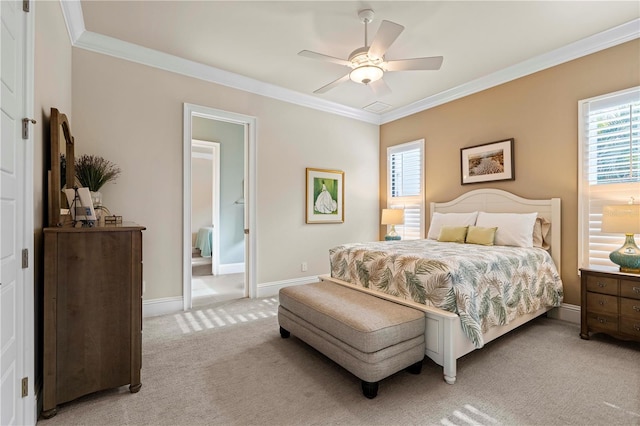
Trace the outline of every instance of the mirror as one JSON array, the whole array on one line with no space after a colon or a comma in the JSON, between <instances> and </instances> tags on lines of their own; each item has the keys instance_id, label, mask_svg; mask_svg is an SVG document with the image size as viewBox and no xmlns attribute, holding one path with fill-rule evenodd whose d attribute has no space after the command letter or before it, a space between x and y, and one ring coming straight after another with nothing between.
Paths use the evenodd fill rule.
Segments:
<instances>
[{"instance_id":1,"label":"mirror","mask_svg":"<svg viewBox=\"0 0 640 426\"><path fill-rule=\"evenodd\" d=\"M69 122L65 114L61 113L55 108L51 108L50 125L50 162L48 182L49 190L49 226L62 226L63 222L61 214L61 208L66 205L66 198L62 190L64 187L70 188L74 187L75 183L74 156L74 140L71 134Z\"/></svg>"}]
</instances>

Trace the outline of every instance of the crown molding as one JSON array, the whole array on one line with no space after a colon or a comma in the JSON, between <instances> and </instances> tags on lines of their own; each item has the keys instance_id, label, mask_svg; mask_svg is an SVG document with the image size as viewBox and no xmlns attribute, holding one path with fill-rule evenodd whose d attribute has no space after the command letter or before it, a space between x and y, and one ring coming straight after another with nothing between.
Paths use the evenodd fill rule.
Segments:
<instances>
[{"instance_id":1,"label":"crown molding","mask_svg":"<svg viewBox=\"0 0 640 426\"><path fill-rule=\"evenodd\" d=\"M282 101L331 113L375 124L380 124L380 116L375 114L314 97L223 70L162 52L89 31L84 31L73 46L76 47L134 62L171 72L229 87Z\"/></svg>"},{"instance_id":2,"label":"crown molding","mask_svg":"<svg viewBox=\"0 0 640 426\"><path fill-rule=\"evenodd\" d=\"M80 0L60 0L61 7L72 45L74 46L82 34L86 31L84 21Z\"/></svg>"},{"instance_id":3,"label":"crown molding","mask_svg":"<svg viewBox=\"0 0 640 426\"><path fill-rule=\"evenodd\" d=\"M111 56L149 66L256 94L294 104L374 124L380 124L380 115L355 108L316 98L312 96L253 79L172 55L107 36L85 30L80 2L76 0L71 1L60 0L70 38L73 46L79 48Z\"/></svg>"},{"instance_id":4,"label":"crown molding","mask_svg":"<svg viewBox=\"0 0 640 426\"><path fill-rule=\"evenodd\" d=\"M85 30L80 0L60 0L72 46L176 73L290 103L378 125L387 123L443 104L572 60L640 37L640 18L514 65L486 76L463 84L384 114L378 114L328 101L192 61L110 37Z\"/></svg>"},{"instance_id":5,"label":"crown molding","mask_svg":"<svg viewBox=\"0 0 640 426\"><path fill-rule=\"evenodd\" d=\"M471 81L408 105L383 114L381 118L381 125L464 97L534 73L629 41L640 38L640 19L636 19L625 24L610 29L538 56L506 68L478 79Z\"/></svg>"}]
</instances>

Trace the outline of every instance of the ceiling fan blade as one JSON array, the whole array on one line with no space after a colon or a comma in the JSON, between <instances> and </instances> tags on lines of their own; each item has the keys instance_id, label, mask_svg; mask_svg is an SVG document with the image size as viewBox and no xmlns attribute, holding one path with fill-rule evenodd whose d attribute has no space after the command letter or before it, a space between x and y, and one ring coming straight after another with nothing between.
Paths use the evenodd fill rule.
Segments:
<instances>
[{"instance_id":1,"label":"ceiling fan blade","mask_svg":"<svg viewBox=\"0 0 640 426\"><path fill-rule=\"evenodd\" d=\"M349 73L338 79L318 89L313 92L314 93L320 94L325 93L340 84L348 80L349 80Z\"/></svg>"},{"instance_id":2,"label":"ceiling fan blade","mask_svg":"<svg viewBox=\"0 0 640 426\"><path fill-rule=\"evenodd\" d=\"M387 61L383 68L387 71L423 70L439 70L443 61L443 56L437 56L435 57L416 58L410 59Z\"/></svg>"},{"instance_id":3,"label":"ceiling fan blade","mask_svg":"<svg viewBox=\"0 0 640 426\"><path fill-rule=\"evenodd\" d=\"M298 53L298 55L314 59L316 59L330 62L345 66L350 66L351 64L349 61L342 59L310 51L306 50L303 50Z\"/></svg>"},{"instance_id":4,"label":"ceiling fan blade","mask_svg":"<svg viewBox=\"0 0 640 426\"><path fill-rule=\"evenodd\" d=\"M401 33L404 29L404 26L385 20L383 20L372 42L368 52L368 55L373 58L382 58L388 49Z\"/></svg>"},{"instance_id":5,"label":"ceiling fan blade","mask_svg":"<svg viewBox=\"0 0 640 426\"><path fill-rule=\"evenodd\" d=\"M381 97L392 93L390 88L383 79L380 79L368 84L371 88L374 93L377 97Z\"/></svg>"}]
</instances>

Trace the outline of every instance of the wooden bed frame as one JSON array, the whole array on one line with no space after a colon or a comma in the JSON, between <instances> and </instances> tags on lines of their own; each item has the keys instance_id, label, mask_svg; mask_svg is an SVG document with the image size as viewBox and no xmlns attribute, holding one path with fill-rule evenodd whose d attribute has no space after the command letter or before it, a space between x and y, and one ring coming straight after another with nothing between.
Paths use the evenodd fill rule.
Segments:
<instances>
[{"instance_id":1,"label":"wooden bed frame","mask_svg":"<svg viewBox=\"0 0 640 426\"><path fill-rule=\"evenodd\" d=\"M454 385L456 378L456 360L476 349L473 344L463 332L458 315L441 309L424 305L354 285L344 281L324 275L318 278L362 291L369 294L424 311L426 318L426 349L425 354L439 365L443 366L445 382ZM483 211L490 212L536 213L550 221L551 227L548 237L551 246L550 254L560 274L561 246L560 242L561 232L561 204L559 198L539 200L525 199L505 191L494 189L480 189L471 191L449 202L430 204L430 213L439 212L443 213ZM483 334L485 344L531 320L553 308L544 308L537 311L517 318L507 325L494 327Z\"/></svg>"}]
</instances>

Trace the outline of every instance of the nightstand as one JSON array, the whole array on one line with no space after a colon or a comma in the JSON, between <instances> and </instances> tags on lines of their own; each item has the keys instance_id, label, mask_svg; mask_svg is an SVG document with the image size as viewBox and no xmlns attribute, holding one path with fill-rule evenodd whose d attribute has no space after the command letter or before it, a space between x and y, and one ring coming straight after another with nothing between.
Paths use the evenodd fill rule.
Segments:
<instances>
[{"instance_id":1,"label":"nightstand","mask_svg":"<svg viewBox=\"0 0 640 426\"><path fill-rule=\"evenodd\" d=\"M589 332L602 332L623 340L629 340L640 341L640 275L624 273L608 269L585 268L581 270L581 329L580 338L589 339Z\"/></svg>"}]
</instances>

